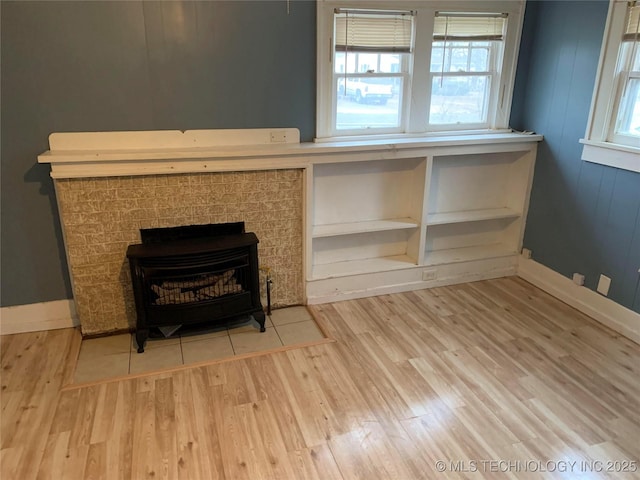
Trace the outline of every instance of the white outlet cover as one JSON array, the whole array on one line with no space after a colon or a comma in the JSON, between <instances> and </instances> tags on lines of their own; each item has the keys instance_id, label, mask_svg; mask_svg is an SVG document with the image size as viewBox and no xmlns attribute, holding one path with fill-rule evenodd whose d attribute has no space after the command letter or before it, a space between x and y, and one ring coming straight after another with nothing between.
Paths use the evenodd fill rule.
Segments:
<instances>
[{"instance_id":1,"label":"white outlet cover","mask_svg":"<svg viewBox=\"0 0 640 480\"><path fill-rule=\"evenodd\" d=\"M426 281L433 280L437 279L437 270L435 269L424 269L422 273L422 277L423 281Z\"/></svg>"},{"instance_id":2,"label":"white outlet cover","mask_svg":"<svg viewBox=\"0 0 640 480\"><path fill-rule=\"evenodd\" d=\"M606 276L601 274L600 277L597 287L597 292L607 297L611 283L611 279L610 278Z\"/></svg>"},{"instance_id":3,"label":"white outlet cover","mask_svg":"<svg viewBox=\"0 0 640 480\"><path fill-rule=\"evenodd\" d=\"M271 138L271 143L286 143L286 131L284 130L274 130L276 131L271 131L270 140Z\"/></svg>"}]
</instances>

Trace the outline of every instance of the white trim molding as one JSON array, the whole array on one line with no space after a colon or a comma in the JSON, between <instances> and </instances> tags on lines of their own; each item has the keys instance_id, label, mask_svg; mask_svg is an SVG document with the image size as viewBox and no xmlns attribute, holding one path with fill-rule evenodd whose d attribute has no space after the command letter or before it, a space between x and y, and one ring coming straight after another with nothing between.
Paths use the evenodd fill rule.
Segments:
<instances>
[{"instance_id":1,"label":"white trim molding","mask_svg":"<svg viewBox=\"0 0 640 480\"><path fill-rule=\"evenodd\" d=\"M636 172L640 172L640 141L637 136L616 132L615 124L626 85L629 79L624 71L632 68L630 63L632 55L625 54L623 35L627 26L627 16L628 2L621 0L610 0L609 9L602 42L598 67L587 126L584 139L579 140L583 145L582 160L593 163Z\"/></svg>"},{"instance_id":2,"label":"white trim molding","mask_svg":"<svg viewBox=\"0 0 640 480\"><path fill-rule=\"evenodd\" d=\"M519 257L517 275L532 284L633 341L640 344L640 315L591 290L574 284L571 280L535 261ZM60 300L33 304L5 307L0 308L0 334L5 335L63 328L72 328L80 325L76 314L73 300ZM383 293L388 293L459 283L459 281L440 281L433 282L417 282L408 288L391 289L387 292L371 292L367 294L355 294L353 299ZM310 299L309 303L323 303L330 300L326 298ZM505 276L502 271L499 276ZM346 296L339 299L344 300Z\"/></svg>"},{"instance_id":3,"label":"white trim molding","mask_svg":"<svg viewBox=\"0 0 640 480\"><path fill-rule=\"evenodd\" d=\"M635 172L640 172L640 154L639 149L605 142L597 142L581 139L580 142L584 145L581 160Z\"/></svg>"},{"instance_id":4,"label":"white trim molding","mask_svg":"<svg viewBox=\"0 0 640 480\"><path fill-rule=\"evenodd\" d=\"M517 275L527 281L599 322L640 345L640 315L587 288L574 284L572 280L533 260L519 257L519 262Z\"/></svg>"},{"instance_id":5,"label":"white trim molding","mask_svg":"<svg viewBox=\"0 0 640 480\"><path fill-rule=\"evenodd\" d=\"M6 335L46 330L51 330L63 328L72 328L80 325L75 309L75 305L73 300L59 300L54 301L15 306L3 307L0 310L0 335Z\"/></svg>"}]
</instances>

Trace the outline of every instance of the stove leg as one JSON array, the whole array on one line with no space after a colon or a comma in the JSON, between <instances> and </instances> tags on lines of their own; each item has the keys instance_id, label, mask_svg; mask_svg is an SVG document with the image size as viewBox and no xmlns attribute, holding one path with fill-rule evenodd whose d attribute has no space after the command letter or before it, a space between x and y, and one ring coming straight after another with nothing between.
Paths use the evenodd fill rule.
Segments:
<instances>
[{"instance_id":1,"label":"stove leg","mask_svg":"<svg viewBox=\"0 0 640 480\"><path fill-rule=\"evenodd\" d=\"M253 314L254 318L260 325L260 332L264 332L266 331L265 324L265 316L264 312L260 311Z\"/></svg>"},{"instance_id":2,"label":"stove leg","mask_svg":"<svg viewBox=\"0 0 640 480\"><path fill-rule=\"evenodd\" d=\"M145 330L139 329L137 330L136 331L136 341L138 346L137 353L143 353L144 351L144 345L148 337L149 330Z\"/></svg>"}]
</instances>

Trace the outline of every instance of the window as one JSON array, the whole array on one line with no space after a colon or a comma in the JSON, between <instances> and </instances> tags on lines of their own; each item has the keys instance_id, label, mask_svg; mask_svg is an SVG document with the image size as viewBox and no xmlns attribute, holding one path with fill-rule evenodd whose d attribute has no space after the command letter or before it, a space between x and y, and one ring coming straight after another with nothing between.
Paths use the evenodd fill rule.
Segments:
<instances>
[{"instance_id":1,"label":"window","mask_svg":"<svg viewBox=\"0 0 640 480\"><path fill-rule=\"evenodd\" d=\"M583 160L640 172L640 5L635 2L611 1L605 32L587 132L581 141L584 145L582 156Z\"/></svg>"},{"instance_id":2,"label":"window","mask_svg":"<svg viewBox=\"0 0 640 480\"><path fill-rule=\"evenodd\" d=\"M640 146L640 99L639 95L640 73L640 50L638 44L640 29L640 5L628 6L625 31L620 48L618 66L616 74L619 78L621 96L616 109L617 113L612 130L612 139L615 143L626 144L633 146Z\"/></svg>"},{"instance_id":3,"label":"window","mask_svg":"<svg viewBox=\"0 0 640 480\"><path fill-rule=\"evenodd\" d=\"M335 129L339 131L360 131L366 129L375 129L386 132L396 132L402 129L401 104L407 82L413 31L412 12L368 11L335 9L335 22L334 45L334 89L337 93L336 102Z\"/></svg>"},{"instance_id":4,"label":"window","mask_svg":"<svg viewBox=\"0 0 640 480\"><path fill-rule=\"evenodd\" d=\"M502 49L503 32L506 18L505 14L490 15L486 14L442 13L437 11L435 19L430 72L431 96L429 114L429 125L433 127L464 125L468 128L477 127L482 128L488 126L488 112L493 86L498 75L496 64L501 55Z\"/></svg>"},{"instance_id":5,"label":"window","mask_svg":"<svg viewBox=\"0 0 640 480\"><path fill-rule=\"evenodd\" d=\"M522 20L523 1L455 2L456 9L451 8L453 2L389 2L389 8L382 2L319 0L318 5L318 58L317 139L371 135L421 135L446 132L478 132L508 128L508 121L514 72Z\"/></svg>"}]
</instances>

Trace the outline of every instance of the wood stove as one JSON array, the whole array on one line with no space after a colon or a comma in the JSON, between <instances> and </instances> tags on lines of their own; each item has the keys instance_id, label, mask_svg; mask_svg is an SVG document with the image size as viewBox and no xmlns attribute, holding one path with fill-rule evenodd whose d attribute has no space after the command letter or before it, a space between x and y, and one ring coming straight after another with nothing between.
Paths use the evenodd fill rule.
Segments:
<instances>
[{"instance_id":1,"label":"wood stove","mask_svg":"<svg viewBox=\"0 0 640 480\"><path fill-rule=\"evenodd\" d=\"M127 252L130 265L137 314L136 337L139 353L144 352L144 344L153 328L174 328L178 326L200 325L215 326L237 316L252 315L260 325L260 331L265 332L265 317L260 299L257 248L258 240L255 234L244 232L244 222L222 224L200 225L141 230L142 243L129 246Z\"/></svg>"}]
</instances>

